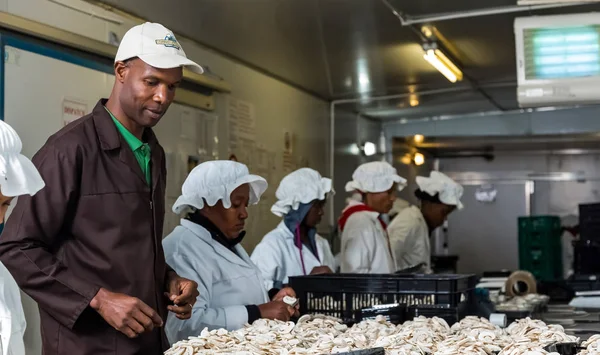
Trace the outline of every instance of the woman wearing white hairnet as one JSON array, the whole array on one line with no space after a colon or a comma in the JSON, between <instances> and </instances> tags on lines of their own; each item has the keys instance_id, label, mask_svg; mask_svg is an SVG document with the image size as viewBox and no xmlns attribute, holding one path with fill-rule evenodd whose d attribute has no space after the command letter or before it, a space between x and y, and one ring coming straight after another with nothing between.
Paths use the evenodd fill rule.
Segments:
<instances>
[{"instance_id":1,"label":"woman wearing white hairnet","mask_svg":"<svg viewBox=\"0 0 600 355\"><path fill-rule=\"evenodd\" d=\"M353 180L346 184L346 191L359 193L362 201L351 200L342 213L338 223L339 228L342 233L341 242L341 273L393 273L395 268L389 240L386 230L386 224L380 216L391 211L397 191L405 186L406 180L398 175L395 169L389 164L385 162L371 162L359 166L352 175Z\"/></svg>"},{"instance_id":2,"label":"woman wearing white hairnet","mask_svg":"<svg viewBox=\"0 0 600 355\"><path fill-rule=\"evenodd\" d=\"M39 173L31 161L21 154L22 146L21 140L12 127L0 120L0 224L4 222L6 212L13 198L25 194L33 195L42 189L45 185ZM26 322L22 306L19 287L4 265L0 262L0 347L2 355L25 355L25 348L23 338L26 327Z\"/></svg>"},{"instance_id":3,"label":"woman wearing white hairnet","mask_svg":"<svg viewBox=\"0 0 600 355\"><path fill-rule=\"evenodd\" d=\"M290 276L314 274L332 273L335 268L335 261L328 242L316 233L316 227L320 222L323 215L327 194L332 193L332 179L324 178L315 170L308 168L302 168L289 174L283 178L276 192L277 201L271 208L272 212L283 219L277 228L267 234L254 250L251 258L261 271L266 283L267 289L280 288L287 283Z\"/></svg>"},{"instance_id":4,"label":"woman wearing white hairnet","mask_svg":"<svg viewBox=\"0 0 600 355\"><path fill-rule=\"evenodd\" d=\"M415 193L416 197L421 201L421 207L412 206L403 210L393 219L388 228L390 238L396 264L396 271L398 271L423 265L426 272L431 272L431 261L430 238L431 232L443 224L450 213L457 209L462 209L464 205L460 202L463 192L463 187L442 173L436 171L432 171L429 178L418 176L416 180L418 188Z\"/></svg>"},{"instance_id":5,"label":"woman wearing white hairnet","mask_svg":"<svg viewBox=\"0 0 600 355\"><path fill-rule=\"evenodd\" d=\"M245 234L244 227L248 215L247 205L256 204L267 187L267 182L262 177L250 174L246 165L233 161L210 161L201 164L194 168L184 182L181 195L173 206L173 211L178 214L189 212L171 234L162 241L167 262L180 276L197 282L200 294L196 303L193 307L191 319L180 320L170 313L166 325L166 333L171 343L199 335L203 328L237 330L259 318L277 319L286 321L298 311L283 302L284 295L295 297L295 293L289 288L282 289L270 300L261 275L240 243Z\"/></svg>"}]
</instances>

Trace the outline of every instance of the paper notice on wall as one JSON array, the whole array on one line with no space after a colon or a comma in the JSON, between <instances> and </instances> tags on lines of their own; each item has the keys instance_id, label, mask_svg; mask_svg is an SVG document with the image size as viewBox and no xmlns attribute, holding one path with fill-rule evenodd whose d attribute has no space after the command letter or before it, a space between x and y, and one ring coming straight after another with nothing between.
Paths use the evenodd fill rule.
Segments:
<instances>
[{"instance_id":1,"label":"paper notice on wall","mask_svg":"<svg viewBox=\"0 0 600 355\"><path fill-rule=\"evenodd\" d=\"M250 143L254 143L256 139L256 122L255 109L253 104L249 102L236 99L237 98L229 97L228 102L227 110L230 144L232 148L238 147L243 142Z\"/></svg>"},{"instance_id":2,"label":"paper notice on wall","mask_svg":"<svg viewBox=\"0 0 600 355\"><path fill-rule=\"evenodd\" d=\"M297 169L297 163L296 159L293 154L294 149L294 145L293 136L288 130L284 134L283 164L282 165L284 175L286 175Z\"/></svg>"},{"instance_id":3,"label":"paper notice on wall","mask_svg":"<svg viewBox=\"0 0 600 355\"><path fill-rule=\"evenodd\" d=\"M88 114L88 109L87 105L84 100L80 100L69 98L63 98L62 108L63 126L65 126L70 123Z\"/></svg>"}]
</instances>

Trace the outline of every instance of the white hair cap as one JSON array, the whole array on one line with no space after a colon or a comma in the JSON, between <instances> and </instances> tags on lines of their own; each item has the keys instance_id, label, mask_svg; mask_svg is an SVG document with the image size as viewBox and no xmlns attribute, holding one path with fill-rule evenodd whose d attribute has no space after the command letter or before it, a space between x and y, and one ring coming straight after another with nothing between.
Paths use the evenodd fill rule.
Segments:
<instances>
[{"instance_id":1,"label":"white hair cap","mask_svg":"<svg viewBox=\"0 0 600 355\"><path fill-rule=\"evenodd\" d=\"M463 195L464 189L462 186L441 172L436 171L432 171L429 178L420 176L415 177L420 190L432 196L439 194L439 199L443 204L456 206L460 211L464 207L460 199Z\"/></svg>"},{"instance_id":2,"label":"white hair cap","mask_svg":"<svg viewBox=\"0 0 600 355\"><path fill-rule=\"evenodd\" d=\"M172 208L174 213L179 214L189 207L201 210L207 204L212 207L221 199L225 208L230 208L231 204L230 195L235 189L244 184L250 184L250 189L249 204L253 205L259 202L261 196L268 187L267 181L263 178L257 175L250 174L247 166L241 163L227 160L220 160L218 161L209 161L200 164L191 171L182 186L182 195L177 199Z\"/></svg>"},{"instance_id":3,"label":"white hair cap","mask_svg":"<svg viewBox=\"0 0 600 355\"><path fill-rule=\"evenodd\" d=\"M305 204L315 200L324 200L327 193L332 192L332 181L328 178L324 178L315 170L308 168L301 168L289 174L283 178L276 192L276 197L278 200L271 208L272 213L281 217L288 214L290 209L297 210L300 204Z\"/></svg>"},{"instance_id":4,"label":"white hair cap","mask_svg":"<svg viewBox=\"0 0 600 355\"><path fill-rule=\"evenodd\" d=\"M18 135L14 129L4 121L0 120L0 191L4 196L13 197L28 194L32 196L46 186L37 169L29 159L21 154L22 147L22 143Z\"/></svg>"},{"instance_id":5,"label":"white hair cap","mask_svg":"<svg viewBox=\"0 0 600 355\"><path fill-rule=\"evenodd\" d=\"M392 187L394 183L398 183L398 191L402 190L406 185L407 180L398 175L396 169L387 162L371 162L360 165L355 171L352 176L353 180L347 183L345 187L347 192L351 192L357 190L364 193L377 193L387 191Z\"/></svg>"}]
</instances>

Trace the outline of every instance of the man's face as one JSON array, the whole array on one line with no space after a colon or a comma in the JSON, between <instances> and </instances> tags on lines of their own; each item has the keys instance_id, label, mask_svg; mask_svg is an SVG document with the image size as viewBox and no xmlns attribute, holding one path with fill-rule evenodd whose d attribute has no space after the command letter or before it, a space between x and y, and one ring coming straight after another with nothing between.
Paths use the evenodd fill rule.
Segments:
<instances>
[{"instance_id":1,"label":"man's face","mask_svg":"<svg viewBox=\"0 0 600 355\"><path fill-rule=\"evenodd\" d=\"M7 197L0 193L0 223L3 223L5 218L6 213L13 199L13 197Z\"/></svg>"},{"instance_id":2,"label":"man's face","mask_svg":"<svg viewBox=\"0 0 600 355\"><path fill-rule=\"evenodd\" d=\"M120 104L125 114L140 126L150 128L155 126L163 116L174 99L176 90L182 80L183 74L182 68L166 69L162 69L154 68L137 58L128 61L124 63L120 62L116 63L115 67L117 78L122 84L122 89L119 98Z\"/></svg>"}]
</instances>

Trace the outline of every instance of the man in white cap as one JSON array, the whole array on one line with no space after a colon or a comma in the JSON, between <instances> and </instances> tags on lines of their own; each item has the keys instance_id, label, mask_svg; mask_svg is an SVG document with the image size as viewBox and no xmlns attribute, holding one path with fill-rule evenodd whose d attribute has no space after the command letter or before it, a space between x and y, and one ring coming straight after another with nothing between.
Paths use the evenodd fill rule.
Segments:
<instances>
[{"instance_id":1,"label":"man in white cap","mask_svg":"<svg viewBox=\"0 0 600 355\"><path fill-rule=\"evenodd\" d=\"M40 309L43 349L44 354L160 354L169 347L163 325L169 310L180 319L188 319L198 294L196 283L178 276L166 263L161 243L164 217L166 176L165 155L152 130L166 112L182 79L184 66L201 74L202 68L188 59L171 31L159 24L146 23L130 29L123 38L114 62L116 79L109 100L101 100L90 114L71 123L49 138L33 159L47 187L34 196L21 198L6 225L0 244L0 259L12 273L19 286L37 302Z\"/></svg>"},{"instance_id":2,"label":"man in white cap","mask_svg":"<svg viewBox=\"0 0 600 355\"><path fill-rule=\"evenodd\" d=\"M444 223L450 213L457 209L464 208L460 200L463 193L463 187L444 174L433 170L429 177L417 176L416 181L419 187L414 194L422 202L420 207L414 206L404 209L394 218L387 229L389 234L394 255L396 271L404 270L421 266L421 270L427 273L431 272L431 259L430 236L433 231Z\"/></svg>"},{"instance_id":3,"label":"man in white cap","mask_svg":"<svg viewBox=\"0 0 600 355\"><path fill-rule=\"evenodd\" d=\"M4 221L7 210L15 197L22 195L34 195L45 186L44 182L35 167L30 160L21 154L22 146L21 140L12 127L0 120L0 224ZM23 338L26 327L26 322L21 302L20 291L14 279L4 265L0 262L0 355L25 355L25 348Z\"/></svg>"},{"instance_id":4,"label":"man in white cap","mask_svg":"<svg viewBox=\"0 0 600 355\"><path fill-rule=\"evenodd\" d=\"M353 180L346 184L346 192L360 193L362 201L351 200L349 204L343 211L338 223L339 228L342 233L341 242L341 273L393 273L395 268L390 244L386 229L387 225L380 216L389 212L396 197L396 191L403 188L406 184L406 180L398 175L396 171L388 162L370 162L359 166L352 175Z\"/></svg>"}]
</instances>

